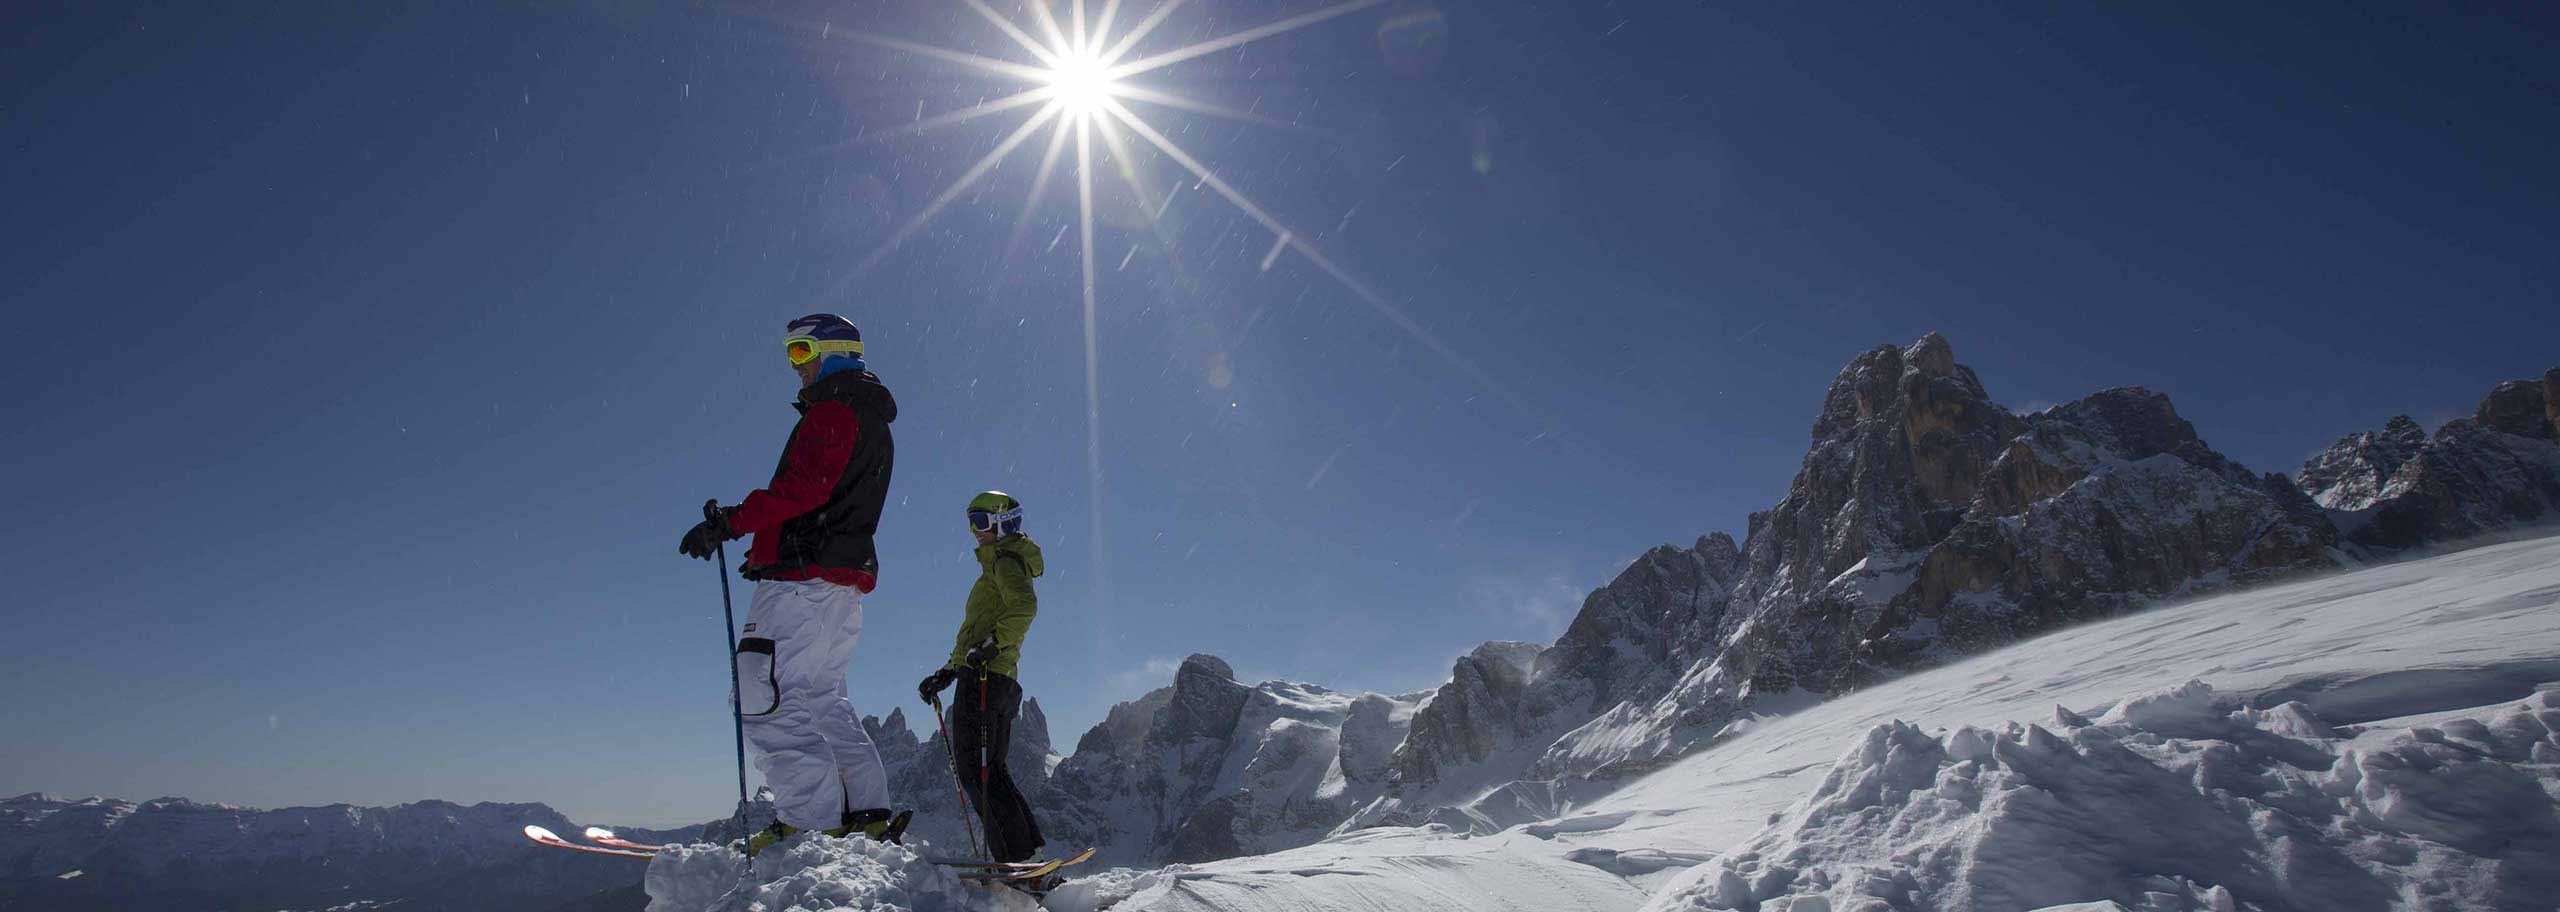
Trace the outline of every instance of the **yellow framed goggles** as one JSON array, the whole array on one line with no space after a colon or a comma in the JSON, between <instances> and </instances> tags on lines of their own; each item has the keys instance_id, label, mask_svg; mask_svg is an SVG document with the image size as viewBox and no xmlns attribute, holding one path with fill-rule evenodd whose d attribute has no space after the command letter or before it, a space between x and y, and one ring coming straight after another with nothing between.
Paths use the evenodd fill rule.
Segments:
<instances>
[{"instance_id":1,"label":"yellow framed goggles","mask_svg":"<svg viewBox=\"0 0 2560 912\"><path fill-rule=\"evenodd\" d=\"M786 354L791 365L798 366L829 354L849 353L859 356L865 351L861 341L823 340L801 336L786 338Z\"/></svg>"}]
</instances>

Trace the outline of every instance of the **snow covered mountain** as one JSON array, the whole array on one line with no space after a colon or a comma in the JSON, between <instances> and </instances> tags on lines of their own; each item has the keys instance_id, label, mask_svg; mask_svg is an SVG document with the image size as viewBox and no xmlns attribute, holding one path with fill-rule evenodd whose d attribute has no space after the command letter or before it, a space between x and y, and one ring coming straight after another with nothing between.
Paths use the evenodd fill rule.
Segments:
<instances>
[{"instance_id":1,"label":"snow covered mountain","mask_svg":"<svg viewBox=\"0 0 2560 912\"><path fill-rule=\"evenodd\" d=\"M2431 438L2407 416L2392 417L2381 432L2351 434L2307 462L2301 473L2301 489L2331 511L2349 544L2362 552L2388 552L2480 535L2508 527L2560 517L2560 368L2553 368L2539 380L2516 380L2497 385L2469 417L2448 421Z\"/></svg>"},{"instance_id":2,"label":"snow covered mountain","mask_svg":"<svg viewBox=\"0 0 2560 912\"><path fill-rule=\"evenodd\" d=\"M1932 333L1908 347L1880 347L1856 357L1835 379L1812 429L1813 445L1785 500L1752 518L1743 544L1720 534L1647 553L1589 599L1561 638L1544 651L1504 643L1466 658L1415 719L1413 736L1396 752L1389 792L1345 826L1438 822L1483 831L1550 814L1559 803L1674 760L1767 714L1783 713L1910 672L2163 599L2334 565L2336 532L2317 504L2281 476L2256 476L2209 448L2162 395L2137 388L2112 389L2026 416L1998 406L1944 338Z\"/></svg>"},{"instance_id":3,"label":"snow covered mountain","mask_svg":"<svg viewBox=\"0 0 2560 912\"><path fill-rule=\"evenodd\" d=\"M1421 695L1345 694L1306 684L1271 682L1250 686L1235 681L1227 662L1196 654L1182 662L1172 686L1120 707L1082 739L1051 780L1059 793L1049 841L1101 847L1107 861L1194 861L1271 851L1318 839L1385 787L1387 758L1404 736Z\"/></svg>"},{"instance_id":4,"label":"snow covered mountain","mask_svg":"<svg viewBox=\"0 0 2560 912\"><path fill-rule=\"evenodd\" d=\"M1400 696L1336 692L1311 685L1283 682L1237 683L1229 664L1213 656L1193 655L1181 664L1171 685L1121 705L1081 738L1069 758L1053 752L1045 716L1035 700L1027 701L1014 733L1008 767L1036 809L1050 847L1098 847L1103 863L1204 860L1289 847L1319 839L1384 788L1387 762L1424 694ZM919 740L899 710L866 722L888 768L893 802L916 811L913 837L947 850L971 845L944 738L938 728Z\"/></svg>"},{"instance_id":5,"label":"snow covered mountain","mask_svg":"<svg viewBox=\"0 0 2560 912\"><path fill-rule=\"evenodd\" d=\"M171 908L321 909L363 902L395 903L403 910L556 909L610 889L628 892L643 867L636 862L580 857L530 844L519 833L529 823L572 834L582 829L545 805L427 801L393 807L326 806L261 810L165 798L140 803L98 798L73 800L28 793L0 803L0 905L55 910L140 908L162 903ZM700 837L699 828L665 831L620 828L627 838L676 842Z\"/></svg>"}]
</instances>

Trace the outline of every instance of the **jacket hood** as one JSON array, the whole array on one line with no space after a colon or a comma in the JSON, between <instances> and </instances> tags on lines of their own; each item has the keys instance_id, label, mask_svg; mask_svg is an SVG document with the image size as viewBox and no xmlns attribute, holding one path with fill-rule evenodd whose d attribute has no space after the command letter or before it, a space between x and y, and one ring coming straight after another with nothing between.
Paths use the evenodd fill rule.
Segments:
<instances>
[{"instance_id":1,"label":"jacket hood","mask_svg":"<svg viewBox=\"0 0 2560 912\"><path fill-rule=\"evenodd\" d=\"M1046 572L1041 548L1027 535L1018 533L1000 539L993 543L982 547L1000 553L1008 553L1020 558L1032 577L1040 577Z\"/></svg>"},{"instance_id":2,"label":"jacket hood","mask_svg":"<svg viewBox=\"0 0 2560 912\"><path fill-rule=\"evenodd\" d=\"M829 374L801 389L794 407L805 410L810 403L832 400L845 402L858 410L875 414L884 422L895 422L897 407L893 396L877 375L866 370L846 370Z\"/></svg>"}]
</instances>

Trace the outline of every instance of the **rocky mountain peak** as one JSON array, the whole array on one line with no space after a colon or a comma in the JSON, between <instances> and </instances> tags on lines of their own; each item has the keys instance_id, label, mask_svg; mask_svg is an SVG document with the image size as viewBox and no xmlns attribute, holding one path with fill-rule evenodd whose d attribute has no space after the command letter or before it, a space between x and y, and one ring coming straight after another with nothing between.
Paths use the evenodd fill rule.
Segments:
<instances>
[{"instance_id":1,"label":"rocky mountain peak","mask_svg":"<svg viewBox=\"0 0 2560 912\"><path fill-rule=\"evenodd\" d=\"M2427 444L2427 436L2422 426L2404 414L2391 417L2380 431L2352 433L2305 461L2296 478L2297 486L2323 508L2355 511L2370 506L2401 467Z\"/></svg>"},{"instance_id":2,"label":"rocky mountain peak","mask_svg":"<svg viewBox=\"0 0 2560 912\"><path fill-rule=\"evenodd\" d=\"M2556 369L2539 381L2516 380L2499 383L2476 409L2474 416L2479 423L2503 433L2546 440L2555 439L2555 427L2552 417L2551 399L2546 390L2560 374L2560 369Z\"/></svg>"},{"instance_id":3,"label":"rocky mountain peak","mask_svg":"<svg viewBox=\"0 0 2560 912\"><path fill-rule=\"evenodd\" d=\"M1503 819L1474 796L1503 793L1504 776L1577 779L1636 774L1711 741L1733 724L2159 597L2323 563L2335 532L2299 492L2257 477L2214 451L2161 393L2134 387L2106 390L2028 417L2001 408L1946 338L1933 333L1905 346L1879 346L1855 356L1836 376L1813 423L1811 446L1784 500L1752 518L1744 543L1711 534L1689 549L1654 548L1594 594L1520 687L1465 660L1421 711L1394 764L1398 793L1363 816L1373 822L1447 820L1432 809L1455 799L1462 819Z\"/></svg>"},{"instance_id":4,"label":"rocky mountain peak","mask_svg":"<svg viewBox=\"0 0 2560 912\"><path fill-rule=\"evenodd\" d=\"M1047 757L1054 752L1049 722L1037 698L1026 698L1017 719L1012 743L1012 754L1018 758L1036 758L1045 770Z\"/></svg>"},{"instance_id":5,"label":"rocky mountain peak","mask_svg":"<svg viewBox=\"0 0 2560 912\"><path fill-rule=\"evenodd\" d=\"M2295 481L2300 490L2328 510L2351 550L2366 554L2385 553L2420 545L2457 540L2516 525L2548 521L2560 514L2560 368L2553 368L2536 380L2511 380L2496 385L2468 417L2450 420L2431 437L2406 416L2394 416L2381 431L2350 434L2306 462Z\"/></svg>"},{"instance_id":6,"label":"rocky mountain peak","mask_svg":"<svg viewBox=\"0 0 2560 912\"><path fill-rule=\"evenodd\" d=\"M1176 676L1176 686L1180 687L1184 679L1199 678L1214 679L1233 682L1235 675L1229 663L1214 655L1194 654L1187 657L1178 668Z\"/></svg>"}]
</instances>

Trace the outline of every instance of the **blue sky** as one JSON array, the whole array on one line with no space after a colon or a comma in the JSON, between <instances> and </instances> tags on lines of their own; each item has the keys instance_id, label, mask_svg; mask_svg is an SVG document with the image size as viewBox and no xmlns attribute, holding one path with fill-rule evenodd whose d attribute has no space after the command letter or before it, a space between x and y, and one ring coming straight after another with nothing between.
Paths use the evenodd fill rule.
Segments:
<instances>
[{"instance_id":1,"label":"blue sky","mask_svg":"<svg viewBox=\"0 0 2560 912\"><path fill-rule=\"evenodd\" d=\"M1101 500L1093 500L1072 173L1051 188L1007 257L1037 141L868 272L853 267L1020 120L1020 112L881 143L854 140L1010 91L1001 80L843 38L855 28L1000 56L1009 46L959 5L900 1L828 4L287 5L15 8L0 28L0 265L9 324L0 487L18 520L0 530L0 790L289 804L541 799L585 820L667 824L723 814L732 788L717 584L673 545L706 497L733 502L767 475L792 418L779 327L813 309L854 318L901 405L899 466L852 687L863 712L920 711L910 688L944 653L973 569L960 505L986 486L1020 495L1051 566L1023 674L1065 744L1193 651L1224 655L1243 674L1397 692L1437 685L1452 658L1487 638L1552 639L1586 592L1648 546L1730 530L1783 495L1828 379L1859 350L1942 330L2001 401L2027 408L2122 384L2165 390L2213 445L2259 470L2288 470L2327 441L2404 411L2432 424L2466 411L2493 382L2550 368L2560 316L2560 72L2548 6L2210 6L2021 11L2000 5L1546 3L1377 7L1148 74L1145 82L1264 117L1249 123L1135 106L1410 320L1409 330L1295 252L1265 261L1274 237L1156 154L1131 157L1157 215L1096 163ZM1147 45L1167 49L1317 8L1306 1L1192 0Z\"/></svg>"}]
</instances>

